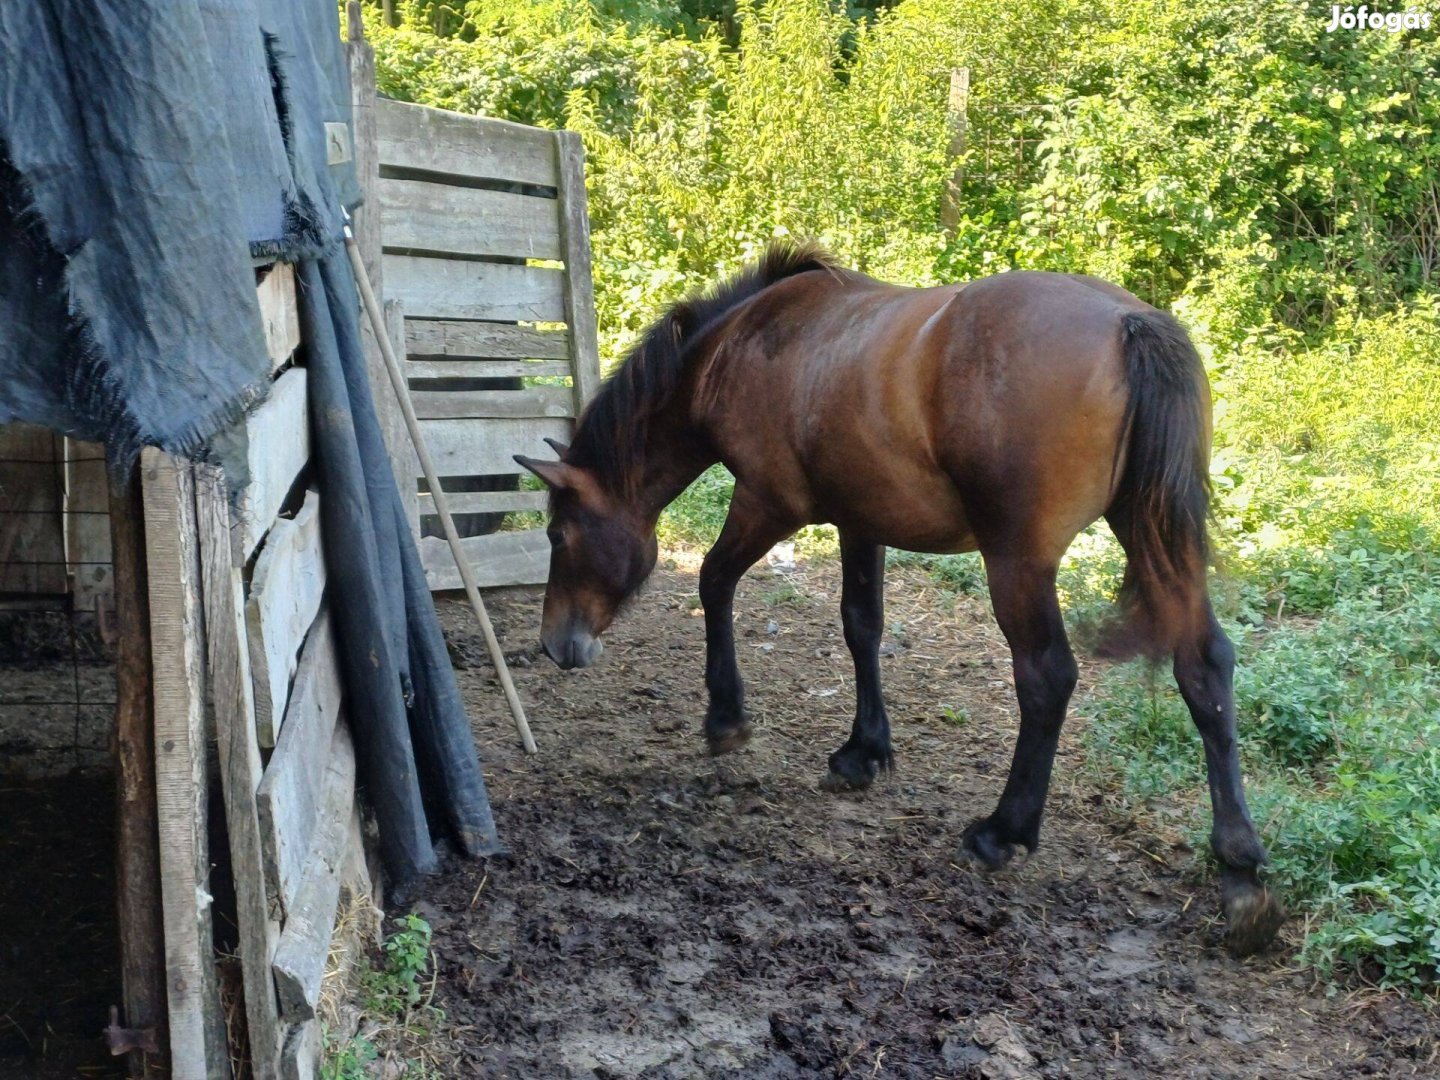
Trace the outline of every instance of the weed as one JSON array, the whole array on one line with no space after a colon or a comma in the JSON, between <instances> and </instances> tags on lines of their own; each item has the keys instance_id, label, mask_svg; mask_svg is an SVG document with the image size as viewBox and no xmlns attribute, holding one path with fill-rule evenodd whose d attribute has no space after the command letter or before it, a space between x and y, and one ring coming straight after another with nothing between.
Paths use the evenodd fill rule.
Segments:
<instances>
[{"instance_id":1,"label":"weed","mask_svg":"<svg viewBox=\"0 0 1440 1080\"><path fill-rule=\"evenodd\" d=\"M328 1039L321 1071L322 1080L361 1080L372 1075L371 1065L383 1057L387 1062L387 1074L424 1080L441 1075L426 1058L434 1035L444 1020L444 1012L429 1001L434 984L426 985L425 976L432 971L432 930L425 920L412 913L395 920L397 929L382 942L380 960L362 975L362 1005L366 1020L362 1032L346 1041Z\"/></svg>"}]
</instances>

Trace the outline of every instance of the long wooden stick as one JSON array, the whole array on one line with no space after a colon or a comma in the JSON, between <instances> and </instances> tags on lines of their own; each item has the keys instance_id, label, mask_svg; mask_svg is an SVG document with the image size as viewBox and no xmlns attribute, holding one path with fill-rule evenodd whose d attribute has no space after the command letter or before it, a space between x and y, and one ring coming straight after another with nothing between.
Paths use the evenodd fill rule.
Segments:
<instances>
[{"instance_id":1,"label":"long wooden stick","mask_svg":"<svg viewBox=\"0 0 1440 1080\"><path fill-rule=\"evenodd\" d=\"M464 552L442 487L416 415L404 373L387 334L384 318L372 289L349 223L344 229L345 243L366 311L383 357L390 381L397 398L445 535L455 561L467 595L481 627L492 662L496 669L518 732L527 753L537 753L537 748L501 648Z\"/></svg>"}]
</instances>

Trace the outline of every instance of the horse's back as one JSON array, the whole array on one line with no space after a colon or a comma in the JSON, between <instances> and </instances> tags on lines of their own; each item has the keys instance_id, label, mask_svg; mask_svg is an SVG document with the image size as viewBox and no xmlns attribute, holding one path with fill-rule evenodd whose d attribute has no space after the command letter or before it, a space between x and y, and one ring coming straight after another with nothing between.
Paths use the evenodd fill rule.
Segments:
<instances>
[{"instance_id":1,"label":"horse's back","mask_svg":"<svg viewBox=\"0 0 1440 1080\"><path fill-rule=\"evenodd\" d=\"M779 282L736 311L710 376L701 411L730 469L809 520L829 520L896 547L959 551L983 544L986 533L1042 544L1065 542L1105 509L1127 395L1120 346L1120 320L1127 311L1147 309L1137 298L1097 280L1042 272L1011 272L957 286L920 289L889 285L850 271L813 271Z\"/></svg>"}]
</instances>

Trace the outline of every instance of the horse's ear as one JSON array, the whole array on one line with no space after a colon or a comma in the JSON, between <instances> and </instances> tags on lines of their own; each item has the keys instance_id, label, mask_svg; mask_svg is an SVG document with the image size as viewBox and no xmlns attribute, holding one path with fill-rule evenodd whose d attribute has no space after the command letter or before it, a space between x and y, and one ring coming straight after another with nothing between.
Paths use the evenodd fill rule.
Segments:
<instances>
[{"instance_id":1,"label":"horse's ear","mask_svg":"<svg viewBox=\"0 0 1440 1080\"><path fill-rule=\"evenodd\" d=\"M548 437L544 437L543 441L545 441L562 460L568 453L569 448L568 444L563 443L558 440Z\"/></svg>"},{"instance_id":2,"label":"horse's ear","mask_svg":"<svg viewBox=\"0 0 1440 1080\"><path fill-rule=\"evenodd\" d=\"M522 455L514 455L513 461L536 476L550 488L556 490L563 489L571 486L570 467L560 461L542 461Z\"/></svg>"}]
</instances>

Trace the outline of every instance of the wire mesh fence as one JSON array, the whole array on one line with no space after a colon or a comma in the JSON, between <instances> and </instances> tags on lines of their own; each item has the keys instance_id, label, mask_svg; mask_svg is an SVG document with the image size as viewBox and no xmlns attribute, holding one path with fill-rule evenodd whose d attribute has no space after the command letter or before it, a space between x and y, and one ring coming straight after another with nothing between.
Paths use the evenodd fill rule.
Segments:
<instances>
[{"instance_id":1,"label":"wire mesh fence","mask_svg":"<svg viewBox=\"0 0 1440 1080\"><path fill-rule=\"evenodd\" d=\"M97 447L69 440L45 429L22 425L0 426L0 775L39 777L108 767L109 737L116 697L113 653L109 645L110 562L108 500L104 456Z\"/></svg>"}]
</instances>

